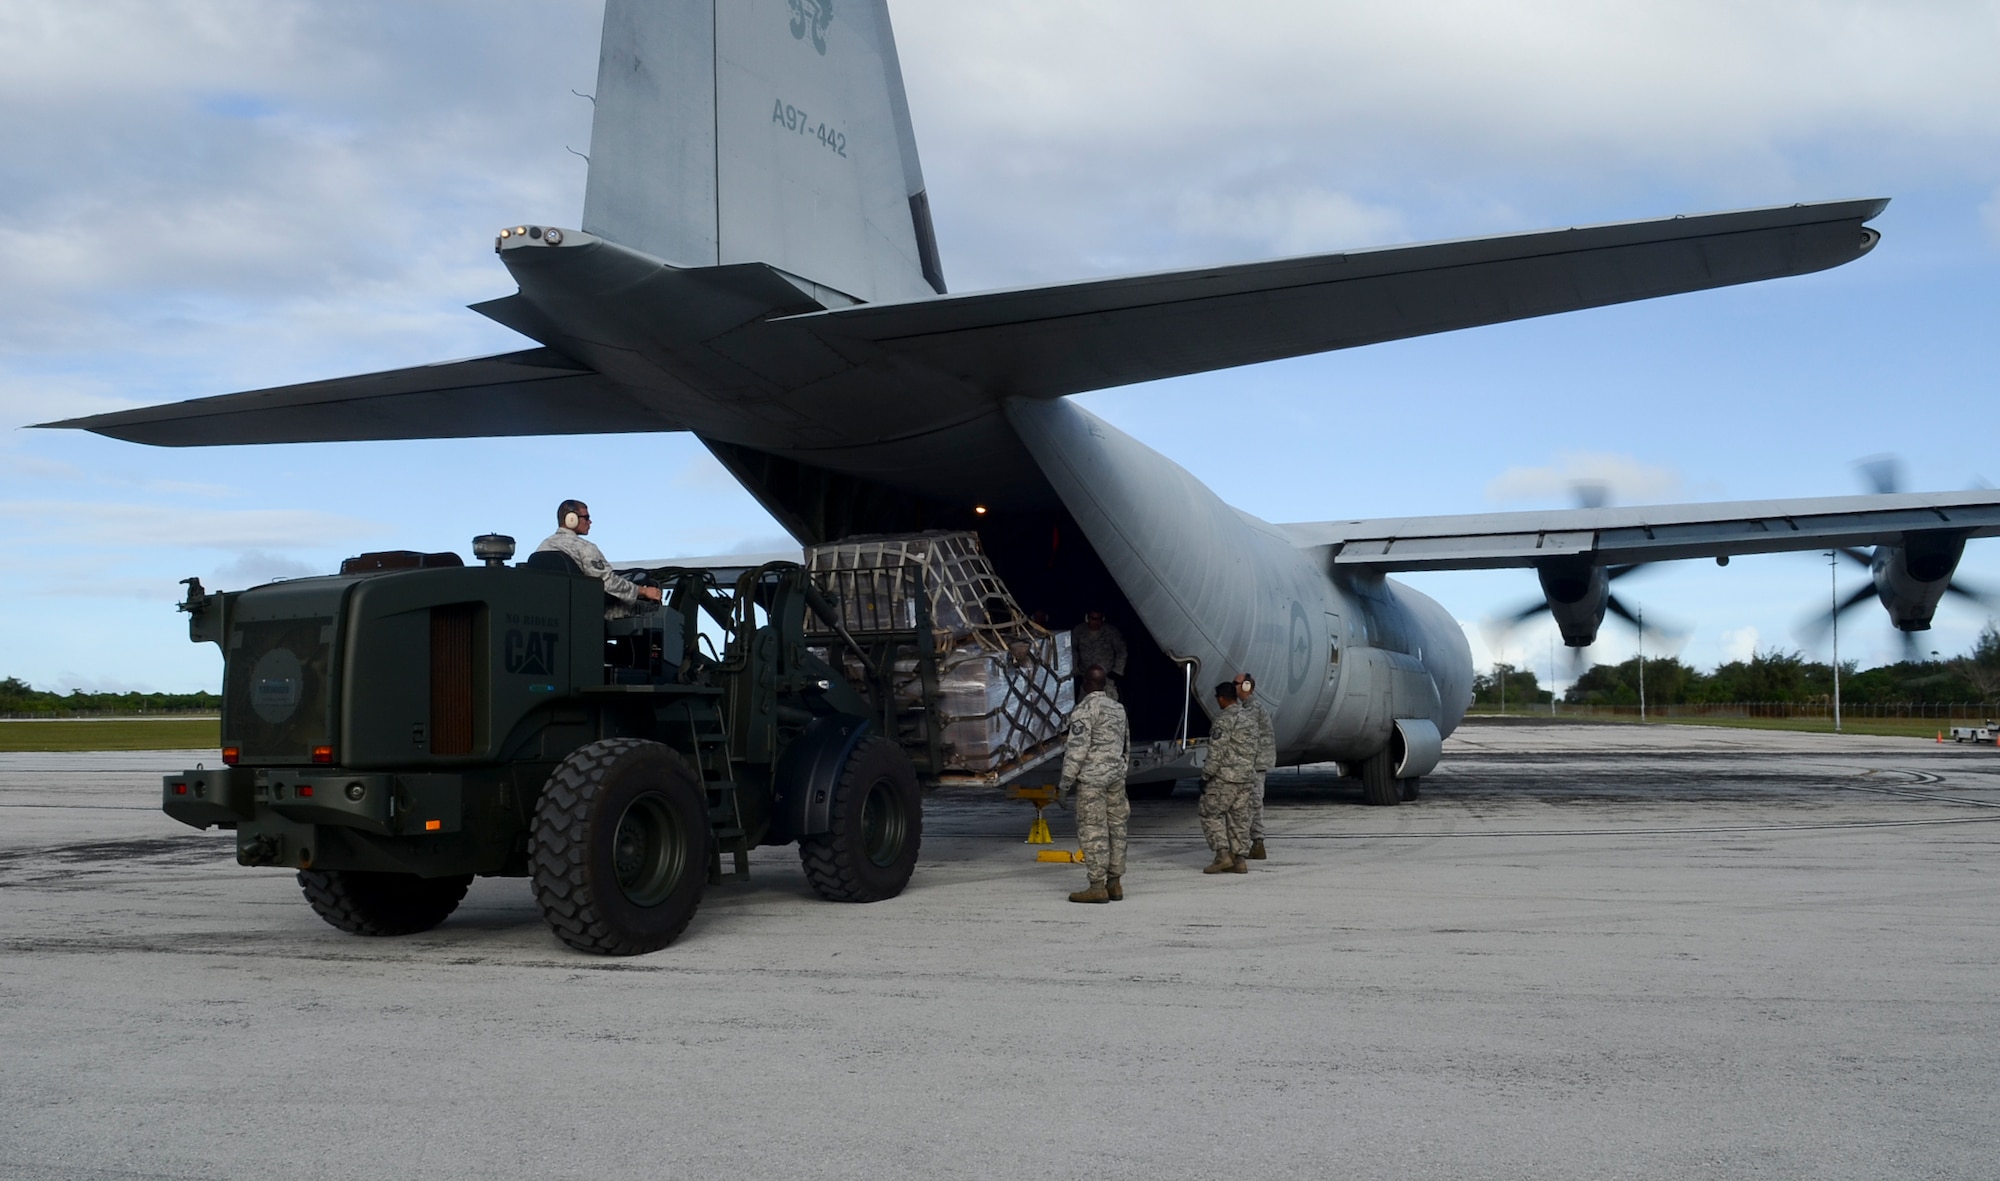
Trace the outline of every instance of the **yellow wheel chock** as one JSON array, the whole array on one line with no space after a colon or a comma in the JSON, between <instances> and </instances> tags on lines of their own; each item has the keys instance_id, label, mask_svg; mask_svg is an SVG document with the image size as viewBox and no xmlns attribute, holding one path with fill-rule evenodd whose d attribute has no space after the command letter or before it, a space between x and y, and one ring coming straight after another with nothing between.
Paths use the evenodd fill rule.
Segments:
<instances>
[{"instance_id":1,"label":"yellow wheel chock","mask_svg":"<svg viewBox=\"0 0 2000 1181\"><path fill-rule=\"evenodd\" d=\"M1052 845L1054 840L1043 813L1046 807L1056 802L1056 789L1054 785L1045 784L1037 787L1014 786L1009 789L1009 797L1024 800L1035 805L1036 815L1025 843L1032 845ZM1040 850L1037 854L1037 862L1070 864L1083 862L1080 851L1062 850Z\"/></svg>"}]
</instances>

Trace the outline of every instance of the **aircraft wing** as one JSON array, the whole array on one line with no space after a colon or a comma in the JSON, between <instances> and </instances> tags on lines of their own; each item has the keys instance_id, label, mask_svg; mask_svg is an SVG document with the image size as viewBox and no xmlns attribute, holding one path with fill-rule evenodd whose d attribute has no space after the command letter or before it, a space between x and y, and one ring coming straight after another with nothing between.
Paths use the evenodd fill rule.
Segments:
<instances>
[{"instance_id":1,"label":"aircraft wing","mask_svg":"<svg viewBox=\"0 0 2000 1181\"><path fill-rule=\"evenodd\" d=\"M1382 572L1530 567L1549 559L1587 555L1594 566L1756 553L1902 544L1910 534L1943 532L1970 538L2000 536L2000 491L1917 493L1657 506L1643 506L1305 523L1276 526L1300 547L1324 550L1331 567Z\"/></svg>"},{"instance_id":2,"label":"aircraft wing","mask_svg":"<svg viewBox=\"0 0 2000 1181\"><path fill-rule=\"evenodd\" d=\"M934 369L961 376L993 395L1044 398L1470 327L1817 271L1852 261L1871 248L1879 236L1862 224L1882 212L1887 200L1869 199L1787 206L1417 245L815 312L772 323L801 326L838 349L842 340L864 341Z\"/></svg>"},{"instance_id":3,"label":"aircraft wing","mask_svg":"<svg viewBox=\"0 0 2000 1181\"><path fill-rule=\"evenodd\" d=\"M547 348L225 395L72 419L43 425L87 430L128 441L165 446L573 434L686 429L602 376Z\"/></svg>"}]
</instances>

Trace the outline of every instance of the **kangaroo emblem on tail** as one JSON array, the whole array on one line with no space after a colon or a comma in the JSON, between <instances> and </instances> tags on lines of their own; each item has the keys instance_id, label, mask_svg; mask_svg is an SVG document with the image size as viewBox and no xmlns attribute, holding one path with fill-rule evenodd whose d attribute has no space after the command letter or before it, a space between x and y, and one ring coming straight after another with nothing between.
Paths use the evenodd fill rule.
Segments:
<instances>
[{"instance_id":1,"label":"kangaroo emblem on tail","mask_svg":"<svg viewBox=\"0 0 2000 1181\"><path fill-rule=\"evenodd\" d=\"M790 26L793 37L804 40L809 32L814 47L819 54L824 55L827 49L825 36L832 19L832 0L789 0L793 15Z\"/></svg>"}]
</instances>

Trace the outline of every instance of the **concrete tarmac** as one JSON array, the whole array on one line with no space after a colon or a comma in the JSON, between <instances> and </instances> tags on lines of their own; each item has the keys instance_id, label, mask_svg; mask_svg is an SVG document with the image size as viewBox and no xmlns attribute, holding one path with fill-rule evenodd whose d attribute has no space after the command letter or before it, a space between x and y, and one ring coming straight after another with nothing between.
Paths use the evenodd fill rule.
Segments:
<instances>
[{"instance_id":1,"label":"concrete tarmac","mask_svg":"<svg viewBox=\"0 0 2000 1181\"><path fill-rule=\"evenodd\" d=\"M614 961L572 954L546 931L523 880L484 880L436 932L395 940L347 937L315 918L288 873L235 866L231 836L176 826L157 811L158 775L203 757L184 753L0 755L0 1179L725 1177L1963 1178L1992 1176L1999 1121L2000 750L1896 740L1674 727L1498 724L1462 729L1417 803L1373 810L1327 767L1272 774L1270 858L1246 876L1207 877L1192 792L1135 805L1128 902L1091 908L1065 902L1082 869L1034 862L1026 806L953 790L931 798L918 876L903 897L871 906L830 905L810 895L792 849L759 850L750 883L714 888L680 942L648 957ZM1060 840L1074 845L1067 813L1050 813Z\"/></svg>"}]
</instances>

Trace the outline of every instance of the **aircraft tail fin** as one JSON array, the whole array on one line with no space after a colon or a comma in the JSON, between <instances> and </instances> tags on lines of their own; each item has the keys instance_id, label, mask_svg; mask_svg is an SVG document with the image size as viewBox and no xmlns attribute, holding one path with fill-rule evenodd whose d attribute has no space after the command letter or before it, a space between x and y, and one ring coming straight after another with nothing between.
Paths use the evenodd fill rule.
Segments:
<instances>
[{"instance_id":1,"label":"aircraft tail fin","mask_svg":"<svg viewBox=\"0 0 2000 1181\"><path fill-rule=\"evenodd\" d=\"M686 267L761 262L837 294L870 303L922 298L945 290L886 0L606 0L583 228L620 244Z\"/></svg>"}]
</instances>

